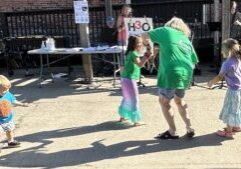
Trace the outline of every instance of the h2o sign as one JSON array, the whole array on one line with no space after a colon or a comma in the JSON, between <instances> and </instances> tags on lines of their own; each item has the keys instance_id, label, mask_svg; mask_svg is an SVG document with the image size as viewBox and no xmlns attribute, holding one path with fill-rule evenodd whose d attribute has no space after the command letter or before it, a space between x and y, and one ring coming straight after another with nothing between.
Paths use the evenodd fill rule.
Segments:
<instances>
[{"instance_id":1,"label":"h2o sign","mask_svg":"<svg viewBox=\"0 0 241 169\"><path fill-rule=\"evenodd\" d=\"M153 25L152 18L125 18L124 20L125 26L127 33L127 37L131 36L129 35L134 35L141 34L141 33L149 31L153 29Z\"/></svg>"}]
</instances>

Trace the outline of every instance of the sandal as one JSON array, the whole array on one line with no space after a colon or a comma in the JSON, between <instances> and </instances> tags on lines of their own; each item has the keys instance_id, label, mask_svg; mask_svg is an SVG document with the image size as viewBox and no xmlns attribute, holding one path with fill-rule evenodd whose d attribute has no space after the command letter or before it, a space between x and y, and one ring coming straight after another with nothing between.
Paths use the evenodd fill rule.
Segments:
<instances>
[{"instance_id":1,"label":"sandal","mask_svg":"<svg viewBox=\"0 0 241 169\"><path fill-rule=\"evenodd\" d=\"M229 138L233 138L233 133L232 132L228 132L224 130L223 131L219 130L218 129L217 134L218 136L223 137Z\"/></svg>"},{"instance_id":2,"label":"sandal","mask_svg":"<svg viewBox=\"0 0 241 169\"><path fill-rule=\"evenodd\" d=\"M235 132L241 132L241 128L239 127L233 127L232 131Z\"/></svg>"},{"instance_id":3,"label":"sandal","mask_svg":"<svg viewBox=\"0 0 241 169\"><path fill-rule=\"evenodd\" d=\"M232 132L241 132L241 127L233 127ZM225 126L224 130L227 131L227 128Z\"/></svg>"},{"instance_id":4,"label":"sandal","mask_svg":"<svg viewBox=\"0 0 241 169\"><path fill-rule=\"evenodd\" d=\"M186 134L187 137L189 138L193 138L194 134L195 136L195 131L193 129L192 131L188 131Z\"/></svg>"},{"instance_id":5,"label":"sandal","mask_svg":"<svg viewBox=\"0 0 241 169\"><path fill-rule=\"evenodd\" d=\"M177 139L180 137L177 135L171 135L169 131L167 129L167 131L163 133L158 135L158 136L155 137L155 139Z\"/></svg>"},{"instance_id":6,"label":"sandal","mask_svg":"<svg viewBox=\"0 0 241 169\"><path fill-rule=\"evenodd\" d=\"M121 117L118 122L123 122L128 120L126 119L122 117Z\"/></svg>"},{"instance_id":7,"label":"sandal","mask_svg":"<svg viewBox=\"0 0 241 169\"><path fill-rule=\"evenodd\" d=\"M142 126L143 125L147 125L144 123L136 122L132 125L135 127Z\"/></svg>"}]
</instances>

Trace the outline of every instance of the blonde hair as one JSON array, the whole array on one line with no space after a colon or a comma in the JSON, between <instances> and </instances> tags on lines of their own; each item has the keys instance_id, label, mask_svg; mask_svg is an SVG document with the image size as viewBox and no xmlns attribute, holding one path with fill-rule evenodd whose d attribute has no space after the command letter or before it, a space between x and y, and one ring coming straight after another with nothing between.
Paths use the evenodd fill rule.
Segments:
<instances>
[{"instance_id":1,"label":"blonde hair","mask_svg":"<svg viewBox=\"0 0 241 169\"><path fill-rule=\"evenodd\" d=\"M190 37L191 33L191 31L187 24L185 23L184 22L182 19L177 17L173 17L172 19L165 23L165 26L168 26L183 32L187 37Z\"/></svg>"},{"instance_id":2,"label":"blonde hair","mask_svg":"<svg viewBox=\"0 0 241 169\"><path fill-rule=\"evenodd\" d=\"M0 90L7 90L11 87L11 83L8 79L8 78L3 75L0 75Z\"/></svg>"},{"instance_id":3,"label":"blonde hair","mask_svg":"<svg viewBox=\"0 0 241 169\"><path fill-rule=\"evenodd\" d=\"M234 39L230 38L227 39L222 42L222 53L226 56L232 56L230 55L237 57L239 59L241 59L240 45L238 41Z\"/></svg>"}]
</instances>

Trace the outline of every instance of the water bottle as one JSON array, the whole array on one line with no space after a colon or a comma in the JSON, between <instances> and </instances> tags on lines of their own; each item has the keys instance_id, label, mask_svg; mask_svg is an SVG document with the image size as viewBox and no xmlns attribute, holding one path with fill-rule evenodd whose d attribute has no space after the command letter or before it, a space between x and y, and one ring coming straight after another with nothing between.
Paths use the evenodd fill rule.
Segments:
<instances>
[{"instance_id":1,"label":"water bottle","mask_svg":"<svg viewBox=\"0 0 241 169\"><path fill-rule=\"evenodd\" d=\"M54 50L55 48L55 42L53 38L48 38L46 41L48 51L49 50Z\"/></svg>"},{"instance_id":2,"label":"water bottle","mask_svg":"<svg viewBox=\"0 0 241 169\"><path fill-rule=\"evenodd\" d=\"M55 40L52 38L50 38L50 50L54 50L55 48Z\"/></svg>"},{"instance_id":3,"label":"water bottle","mask_svg":"<svg viewBox=\"0 0 241 169\"><path fill-rule=\"evenodd\" d=\"M42 41L41 45L41 49L46 49L46 41Z\"/></svg>"}]
</instances>

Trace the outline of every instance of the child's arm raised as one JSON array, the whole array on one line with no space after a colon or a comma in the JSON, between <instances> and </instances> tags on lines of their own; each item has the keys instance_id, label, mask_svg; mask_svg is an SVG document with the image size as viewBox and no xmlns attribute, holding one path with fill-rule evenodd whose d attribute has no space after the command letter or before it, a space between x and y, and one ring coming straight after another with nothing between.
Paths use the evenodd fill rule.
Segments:
<instances>
[{"instance_id":1,"label":"child's arm raised","mask_svg":"<svg viewBox=\"0 0 241 169\"><path fill-rule=\"evenodd\" d=\"M139 67L143 67L147 61L148 61L150 57L147 57L145 56L140 59L139 57L135 59L135 65L136 63Z\"/></svg>"},{"instance_id":2,"label":"child's arm raised","mask_svg":"<svg viewBox=\"0 0 241 169\"><path fill-rule=\"evenodd\" d=\"M150 58L152 54L151 50L151 46L149 45L150 44L146 45L146 48L147 50L144 55L141 59L139 57L135 59L135 63L140 67L143 67L145 64Z\"/></svg>"}]
</instances>

